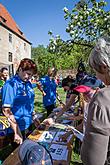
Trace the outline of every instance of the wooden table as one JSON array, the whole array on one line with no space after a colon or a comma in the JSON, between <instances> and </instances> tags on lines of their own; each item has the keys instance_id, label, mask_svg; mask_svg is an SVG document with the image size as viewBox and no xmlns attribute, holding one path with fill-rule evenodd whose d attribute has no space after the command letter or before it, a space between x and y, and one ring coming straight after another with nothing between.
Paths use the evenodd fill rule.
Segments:
<instances>
[{"instance_id":1,"label":"wooden table","mask_svg":"<svg viewBox=\"0 0 110 165\"><path fill-rule=\"evenodd\" d=\"M18 154L19 146L18 148L14 150L15 151L11 153L3 163L3 165L21 165L21 164Z\"/></svg>"},{"instance_id":2,"label":"wooden table","mask_svg":"<svg viewBox=\"0 0 110 165\"><path fill-rule=\"evenodd\" d=\"M53 160L53 164L56 165L60 165L58 164L64 165L68 165L70 164L72 149L72 145L74 137L74 135L73 135L69 142L66 144L67 148L67 154L68 152L67 159L65 160ZM3 163L3 165L21 165L21 164L18 153L19 147L15 150L9 155ZM34 130L32 134L30 134L28 138L32 140L38 140L43 133L45 131L42 131ZM59 144L60 146L61 142L52 142L51 145L54 144ZM46 130L48 130L47 128Z\"/></svg>"},{"instance_id":3,"label":"wooden table","mask_svg":"<svg viewBox=\"0 0 110 165\"><path fill-rule=\"evenodd\" d=\"M8 157L3 163L3 165L22 165L20 160L19 157L18 153L19 147L18 148L14 150L14 153L13 151L9 157L8 155ZM53 160L53 164L56 165L60 165L58 164L65 165L70 165L71 156L72 150L72 146L70 149L69 147L68 157L66 161L64 160Z\"/></svg>"}]
</instances>

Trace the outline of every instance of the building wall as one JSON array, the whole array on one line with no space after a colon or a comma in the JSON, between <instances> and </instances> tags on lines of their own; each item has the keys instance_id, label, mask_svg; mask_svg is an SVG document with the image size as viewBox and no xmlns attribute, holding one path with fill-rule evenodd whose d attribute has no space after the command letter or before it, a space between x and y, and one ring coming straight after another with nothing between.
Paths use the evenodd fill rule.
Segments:
<instances>
[{"instance_id":1,"label":"building wall","mask_svg":"<svg viewBox=\"0 0 110 165\"><path fill-rule=\"evenodd\" d=\"M27 42L20 38L16 35L10 31L0 25L0 61L2 64L9 65L13 64L14 68L14 70L15 72L17 68L21 59L26 58L31 58L31 45ZM9 62L9 52L12 53L12 62ZM12 34L12 42L9 42L9 33Z\"/></svg>"}]
</instances>

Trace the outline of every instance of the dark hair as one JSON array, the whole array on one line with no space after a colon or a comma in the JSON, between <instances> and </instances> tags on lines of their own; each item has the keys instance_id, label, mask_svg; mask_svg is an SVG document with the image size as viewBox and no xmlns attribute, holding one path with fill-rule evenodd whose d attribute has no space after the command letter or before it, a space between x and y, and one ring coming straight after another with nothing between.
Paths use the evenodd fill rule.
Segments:
<instances>
[{"instance_id":1,"label":"dark hair","mask_svg":"<svg viewBox=\"0 0 110 165\"><path fill-rule=\"evenodd\" d=\"M23 71L30 70L32 70L34 75L35 74L37 73L37 67L35 63L35 62L30 59L26 58L25 58L23 59L22 59L19 65L17 72L18 72L21 67Z\"/></svg>"},{"instance_id":2,"label":"dark hair","mask_svg":"<svg viewBox=\"0 0 110 165\"><path fill-rule=\"evenodd\" d=\"M8 72L8 68L4 67L3 66L0 70L0 71L2 74L4 70L7 70Z\"/></svg>"},{"instance_id":3,"label":"dark hair","mask_svg":"<svg viewBox=\"0 0 110 165\"><path fill-rule=\"evenodd\" d=\"M57 72L57 69L54 67L50 68L48 68L48 76L56 76Z\"/></svg>"},{"instance_id":4,"label":"dark hair","mask_svg":"<svg viewBox=\"0 0 110 165\"><path fill-rule=\"evenodd\" d=\"M80 72L86 72L86 70L84 62L83 63L82 58L79 63L77 71Z\"/></svg>"},{"instance_id":5,"label":"dark hair","mask_svg":"<svg viewBox=\"0 0 110 165\"><path fill-rule=\"evenodd\" d=\"M68 76L62 80L62 87L67 86L69 86L69 88L71 84L75 82L75 80L69 76Z\"/></svg>"}]
</instances>

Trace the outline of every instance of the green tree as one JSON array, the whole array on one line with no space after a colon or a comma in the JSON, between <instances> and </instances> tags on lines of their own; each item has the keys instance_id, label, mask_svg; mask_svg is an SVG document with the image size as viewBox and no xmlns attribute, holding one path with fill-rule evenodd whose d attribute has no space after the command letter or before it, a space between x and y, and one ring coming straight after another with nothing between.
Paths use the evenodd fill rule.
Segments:
<instances>
[{"instance_id":1,"label":"green tree","mask_svg":"<svg viewBox=\"0 0 110 165\"><path fill-rule=\"evenodd\" d=\"M35 62L37 64L38 70L40 76L45 75L47 73L47 69L50 67L55 66L55 61L54 54L48 52L47 48L46 48L42 45L37 46L39 47L34 47L33 46L32 51L31 55L32 53L32 58Z\"/></svg>"},{"instance_id":2,"label":"green tree","mask_svg":"<svg viewBox=\"0 0 110 165\"><path fill-rule=\"evenodd\" d=\"M69 21L68 25L66 29L66 32L69 33L71 38L75 41L80 41L82 40L87 42L90 43L95 40L102 35L108 34L109 36L110 34L110 11L106 11L105 8L107 6L107 2L105 0L101 0L98 2L95 0L80 0L74 7L72 11L70 13L69 11L65 6L64 9L64 14L65 12L64 18Z\"/></svg>"},{"instance_id":3,"label":"green tree","mask_svg":"<svg viewBox=\"0 0 110 165\"><path fill-rule=\"evenodd\" d=\"M61 36L54 36L52 32L49 32L50 36L51 34L50 42L48 46L48 48L49 52L53 53L56 57L57 61L57 66L59 62L60 66L60 67L58 66L59 69L76 69L76 67L77 67L80 60L81 58L82 60L87 62L88 56L89 52L90 54L91 49L91 45L86 43L82 42L82 44L72 42L72 40L64 41L59 37Z\"/></svg>"},{"instance_id":4,"label":"green tree","mask_svg":"<svg viewBox=\"0 0 110 165\"><path fill-rule=\"evenodd\" d=\"M96 39L102 35L109 35L110 33L110 11L106 11L105 8L107 6L107 2L104 0L97 1L95 0L81 0L76 4L75 4L71 12L65 6L64 9L64 19L68 21L68 25L66 29L66 32L70 34L70 39L66 41L63 40L59 35L55 36L53 34L51 31L48 32L50 36L50 41L48 46L48 50L52 53L54 53L56 57L57 56L62 59L61 61L63 66L63 68L67 68L66 62L69 61L68 65L70 68L69 64L70 64L72 68L71 62L72 60L76 68L77 64L81 58L87 63L88 56L93 46ZM64 59L65 63L64 65L63 60ZM71 60L70 62L69 59Z\"/></svg>"}]
</instances>

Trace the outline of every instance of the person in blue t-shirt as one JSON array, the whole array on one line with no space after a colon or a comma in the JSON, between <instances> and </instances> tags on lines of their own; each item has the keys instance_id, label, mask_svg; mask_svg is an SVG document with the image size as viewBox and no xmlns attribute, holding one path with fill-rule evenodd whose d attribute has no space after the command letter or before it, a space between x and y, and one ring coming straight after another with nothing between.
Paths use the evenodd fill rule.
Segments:
<instances>
[{"instance_id":1,"label":"person in blue t-shirt","mask_svg":"<svg viewBox=\"0 0 110 165\"><path fill-rule=\"evenodd\" d=\"M16 144L21 144L24 139L26 138L27 134L29 131L33 122L34 101L34 90L33 90L31 82L29 81L31 78L37 71L36 64L30 59L26 58L22 60L21 61L17 71L16 75L11 78L12 79L7 80L2 89L2 110L4 114L8 119L10 123L11 127L7 129L8 135L8 136L12 138L14 142L18 143ZM34 121L39 123L39 120Z\"/></svg>"},{"instance_id":2,"label":"person in blue t-shirt","mask_svg":"<svg viewBox=\"0 0 110 165\"><path fill-rule=\"evenodd\" d=\"M45 93L45 95L43 95L43 104L45 108L47 111L47 116L49 116L52 111L56 106L57 90L57 85L55 81L55 77L57 73L56 69L54 68L49 68L48 70L48 74L40 79L39 82L41 83L43 90Z\"/></svg>"}]
</instances>

